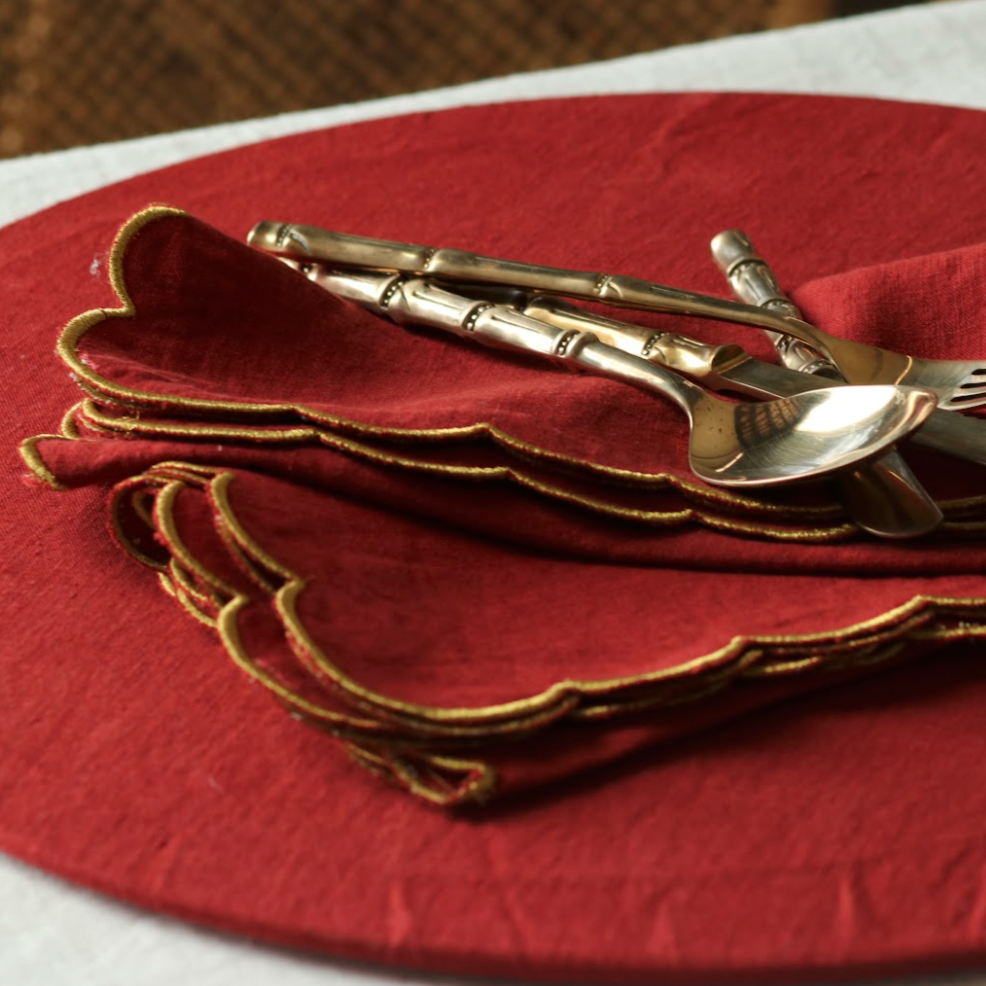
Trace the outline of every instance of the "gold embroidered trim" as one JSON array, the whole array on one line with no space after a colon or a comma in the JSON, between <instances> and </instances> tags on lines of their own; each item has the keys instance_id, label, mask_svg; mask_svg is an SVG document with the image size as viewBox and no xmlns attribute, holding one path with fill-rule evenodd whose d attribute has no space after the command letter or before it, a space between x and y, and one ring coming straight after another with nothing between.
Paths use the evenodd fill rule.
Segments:
<instances>
[{"instance_id":1,"label":"gold embroidered trim","mask_svg":"<svg viewBox=\"0 0 986 986\"><path fill-rule=\"evenodd\" d=\"M23 440L19 447L19 452L26 465L35 479L54 490L63 491L69 489L61 483L49 469L38 451L38 445L43 441L53 439L64 439L65 436L53 434L40 434Z\"/></svg>"},{"instance_id":2,"label":"gold embroidered trim","mask_svg":"<svg viewBox=\"0 0 986 986\"><path fill-rule=\"evenodd\" d=\"M407 768L408 743L441 744L428 756L449 755L462 744L533 733L562 718L597 719L649 709L667 708L710 696L738 680L850 670L895 659L908 641L930 643L936 640L986 635L986 626L968 622L969 615L986 606L986 600L917 596L890 611L839 630L802 634L737 637L720 649L660 671L598 681L562 681L536 695L509 703L468 709L425 706L394 699L366 689L328 659L308 634L293 604L305 582L258 545L242 527L229 501L229 488L236 474L217 469L209 479L202 468L170 463L163 468L164 478L152 470L141 478L157 491L154 517L162 536L181 567L173 571L173 583L179 586L180 601L199 618L189 600L180 569L194 574L195 595L202 598L201 581L231 596L222 605L215 623L233 660L300 715L332 727L337 736L350 736L365 754L366 746L355 736L374 736L375 766L413 791L420 783ZM224 541L261 570L284 581L271 600L275 611L281 618L287 642L304 668L358 715L339 712L302 697L250 658L238 631L238 617L249 601L200 563L181 541L173 520L174 503L185 482L209 494ZM436 803L460 803L474 795L437 795L431 781L414 792ZM965 617L962 627L946 625L950 619ZM404 758L391 756L396 749L405 751ZM356 757L367 766L366 755ZM174 478L184 471L185 481Z\"/></svg>"},{"instance_id":3,"label":"gold embroidered trim","mask_svg":"<svg viewBox=\"0 0 986 986\"><path fill-rule=\"evenodd\" d=\"M885 613L835 631L759 637L736 637L719 649L661 671L599 681L564 681L530 698L477 709L434 708L390 699L366 690L331 663L308 636L291 603L304 588L303 581L255 542L241 525L229 501L229 489L235 477L233 471L169 461L118 485L111 503L132 508L141 487L155 500L151 518L171 557L167 576L155 559L144 560L158 570L160 583L195 619L217 630L232 660L302 718L322 725L342 740L348 737L355 760L380 772L431 803L447 806L486 799L495 783L495 771L481 760L461 758L455 751L502 737L526 737L562 718L594 720L676 706L710 697L738 680L861 668L899 656L908 640L922 643L986 636L986 626L971 621L981 616L986 599L918 596ZM239 634L238 619L250 601L201 563L180 539L173 516L176 499L187 486L208 493L217 531L237 561L245 560L260 578L254 580L266 596L280 579L271 602L283 621L286 643L309 671L352 711L339 711L304 697L253 660ZM129 545L120 524L117 535L135 558L142 554ZM462 778L457 784L446 781L447 774ZM961 625L947 625L952 618L962 618ZM437 744L439 749L413 749Z\"/></svg>"},{"instance_id":4,"label":"gold embroidered trim","mask_svg":"<svg viewBox=\"0 0 986 986\"><path fill-rule=\"evenodd\" d=\"M643 524L650 527L677 526L686 521L693 521L712 530L730 533L766 537L772 540L808 543L823 543L842 540L856 532L854 525L842 523L827 527L786 528L769 524L738 520L692 508L670 511L652 510L630 507L583 495L543 481L509 466L460 466L439 464L397 456L336 436L320 433L319 438L327 446L355 457L381 465L427 474L484 483L506 482L555 502L563 503L601 516ZM68 440L63 435L39 435L22 441L21 454L26 464L39 479L56 489L65 489L45 464L37 446L41 441Z\"/></svg>"},{"instance_id":5,"label":"gold embroidered trim","mask_svg":"<svg viewBox=\"0 0 986 986\"><path fill-rule=\"evenodd\" d=\"M314 425L275 425L258 428L216 423L208 424L150 420L139 416L129 417L108 414L90 399L77 405L79 414L87 427L101 432L183 439L212 439L230 442L257 442L270 445L314 442L380 464L461 478L484 478L501 479L612 515L652 523L678 523L693 519L703 520L690 508L668 511L643 510L585 496L546 484L512 466L467 466L412 458L379 448ZM810 517L822 519L839 514L839 506L789 505L772 503L734 494L726 502L714 488L691 485L670 473L637 474L650 482L629 484L627 488L652 493L673 490L688 499L717 505L742 506L747 513L773 516ZM782 528L769 527L778 536L841 537L853 532L853 526L840 520L834 526L788 532ZM710 514L709 521L718 527L727 520ZM536 463L537 456L517 456ZM766 525L754 525L758 533ZM747 526L737 521L738 528Z\"/></svg>"},{"instance_id":6,"label":"gold embroidered trim","mask_svg":"<svg viewBox=\"0 0 986 986\"><path fill-rule=\"evenodd\" d=\"M79 414L86 427L102 433L202 439L207 438L234 442L246 440L273 444L315 441L329 448L375 464L416 472L484 482L506 482L548 498L607 517L654 526L676 526L691 521L719 532L766 537L772 540L805 543L828 543L841 541L858 533L853 523L839 521L828 526L786 527L771 523L746 521L688 507L676 510L658 510L627 506L576 492L542 480L512 466L465 466L416 459L385 450L315 427L288 426L262 429L217 424L197 425L159 422L108 415L89 399L74 406L66 417L67 424L60 435L46 435L26 440L23 446L31 451L24 457L33 470L38 462L48 477L55 478L44 464L35 444L42 439L77 437ZM764 504L771 513L823 517L837 508ZM947 520L941 529L942 533L963 534L986 532L986 521ZM969 510L974 497L938 502L946 517ZM760 502L743 500L755 513L760 511ZM72 429L76 435L65 434Z\"/></svg>"},{"instance_id":7,"label":"gold embroidered trim","mask_svg":"<svg viewBox=\"0 0 986 986\"><path fill-rule=\"evenodd\" d=\"M347 747L350 757L359 765L403 786L413 794L440 807L449 808L465 803L483 803L493 794L497 780L495 771L486 763L446 757L418 755L413 758L377 753L350 743ZM463 780L453 785L441 775L448 773L463 775Z\"/></svg>"}]
</instances>

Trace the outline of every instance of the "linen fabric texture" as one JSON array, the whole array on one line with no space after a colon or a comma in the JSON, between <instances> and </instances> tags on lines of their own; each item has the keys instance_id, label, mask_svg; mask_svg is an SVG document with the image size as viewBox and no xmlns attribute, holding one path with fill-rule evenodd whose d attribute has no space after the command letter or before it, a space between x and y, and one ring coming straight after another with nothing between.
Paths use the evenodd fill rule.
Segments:
<instances>
[{"instance_id":1,"label":"linen fabric texture","mask_svg":"<svg viewBox=\"0 0 986 986\"><path fill-rule=\"evenodd\" d=\"M9 445L19 440L32 483L10 491L15 530L5 573L21 604L9 650L11 765L1 780L0 838L10 851L138 902L275 940L436 969L549 977L718 979L943 967L982 959L981 795L969 781L982 748L982 478L978 467L907 449L947 516L942 533L916 544L879 543L855 530L824 484L757 497L708 490L688 476L684 419L676 408L616 383L391 325L336 299L240 240L256 218L281 218L549 264L631 274L723 294L705 242L728 226L746 227L812 321L833 333L932 358L975 358L983 349L975 327L986 253L971 203L984 124L977 113L849 100L695 96L563 101L425 115L297 137L194 162L87 196L6 229ZM768 351L748 329L635 313L637 322ZM805 235L836 209L847 218L831 235ZM509 153L492 153L489 133L504 134ZM44 257L59 256L57 292ZM348 902L325 908L329 885Z\"/></svg>"}]
</instances>

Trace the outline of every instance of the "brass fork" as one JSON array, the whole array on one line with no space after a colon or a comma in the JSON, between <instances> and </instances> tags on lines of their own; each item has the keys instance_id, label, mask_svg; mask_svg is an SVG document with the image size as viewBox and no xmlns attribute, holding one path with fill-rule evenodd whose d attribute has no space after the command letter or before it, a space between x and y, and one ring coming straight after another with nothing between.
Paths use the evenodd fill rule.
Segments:
<instances>
[{"instance_id":1,"label":"brass fork","mask_svg":"<svg viewBox=\"0 0 986 986\"><path fill-rule=\"evenodd\" d=\"M633 277L576 271L487 257L466 251L436 248L367 238L330 231L311 226L264 221L257 224L247 238L253 246L284 257L325 263L335 268L361 268L417 274L441 281L507 285L552 295L604 302L614 306L688 315L755 326L797 338L817 350L835 363L846 380L854 384L901 384L929 389L937 395L939 406L949 409L967 409L986 403L986 363L978 361L953 361L921 359L852 341L839 339L805 322L771 310L666 286Z\"/></svg>"}]
</instances>

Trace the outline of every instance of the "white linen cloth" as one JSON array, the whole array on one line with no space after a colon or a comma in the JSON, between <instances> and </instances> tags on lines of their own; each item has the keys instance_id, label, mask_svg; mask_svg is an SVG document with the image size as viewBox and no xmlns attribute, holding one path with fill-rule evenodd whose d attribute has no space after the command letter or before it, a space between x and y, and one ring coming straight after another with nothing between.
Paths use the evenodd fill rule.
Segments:
<instances>
[{"instance_id":1,"label":"white linen cloth","mask_svg":"<svg viewBox=\"0 0 986 986\"><path fill-rule=\"evenodd\" d=\"M986 109L986 0L951 0L866 16L693 45L576 67L524 74L423 93L34 156L0 162L0 225L112 182L189 158L281 135L412 112L505 101L588 94L693 91L769 91L870 96ZM201 986L388 986L395 983L428 983L422 974L375 970L262 946L202 930L126 906L61 881L0 854L0 983L23 986L169 986L182 981ZM986 986L986 973L946 979L954 986Z\"/></svg>"}]
</instances>

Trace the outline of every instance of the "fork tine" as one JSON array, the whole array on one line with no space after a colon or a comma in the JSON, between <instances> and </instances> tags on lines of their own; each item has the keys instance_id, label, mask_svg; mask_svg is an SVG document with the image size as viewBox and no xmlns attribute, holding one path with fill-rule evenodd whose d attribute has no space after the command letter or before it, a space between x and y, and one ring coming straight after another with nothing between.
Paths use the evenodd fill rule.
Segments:
<instances>
[{"instance_id":1,"label":"fork tine","mask_svg":"<svg viewBox=\"0 0 986 986\"><path fill-rule=\"evenodd\" d=\"M977 361L943 361L916 359L899 382L908 384L925 385L936 391L939 396L939 406L952 411L967 410L986 404L986 365Z\"/></svg>"},{"instance_id":2,"label":"fork tine","mask_svg":"<svg viewBox=\"0 0 986 986\"><path fill-rule=\"evenodd\" d=\"M980 392L972 394L957 394L946 400L939 399L939 406L945 409L954 411L969 410L986 405L986 393Z\"/></svg>"}]
</instances>

